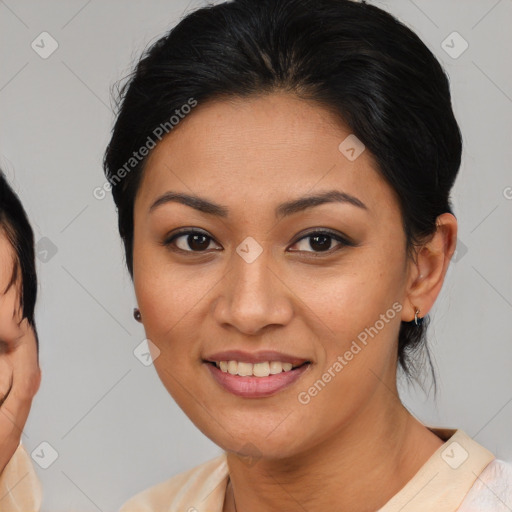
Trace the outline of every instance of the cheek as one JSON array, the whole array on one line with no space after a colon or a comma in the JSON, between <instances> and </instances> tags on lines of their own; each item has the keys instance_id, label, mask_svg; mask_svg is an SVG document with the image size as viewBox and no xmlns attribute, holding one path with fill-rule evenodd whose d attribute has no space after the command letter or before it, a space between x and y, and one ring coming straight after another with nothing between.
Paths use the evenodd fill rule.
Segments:
<instances>
[{"instance_id":1,"label":"cheek","mask_svg":"<svg viewBox=\"0 0 512 512\"><path fill-rule=\"evenodd\" d=\"M189 397L184 388L189 389L193 383L190 379L192 373L192 366L196 372L200 356L200 341L197 331L197 322L191 323L191 319L194 313L193 306L198 300L192 285L181 278L179 272L160 271L154 266L150 266L138 273L137 279L134 283L138 304L142 315L146 337L157 347L157 357L153 356L154 366L164 386L180 407L188 411L189 405L187 401Z\"/></svg>"},{"instance_id":2,"label":"cheek","mask_svg":"<svg viewBox=\"0 0 512 512\"><path fill-rule=\"evenodd\" d=\"M401 302L402 262L400 258L382 254L379 250L368 247L351 257L344 259L342 264L329 270L294 278L293 291L301 300L296 304L303 304L297 314L308 323L308 327L319 341L317 354L319 359L318 374L313 375L307 385L314 386L319 378L328 389L316 403L327 406L330 399L337 401L339 396L344 396L344 406L348 411L352 410L371 393L379 381L376 375L382 376L394 365L397 339L400 326L402 306ZM318 392L317 388L312 388L312 393ZM307 393L306 400L312 396ZM350 396L345 395L350 390Z\"/></svg>"},{"instance_id":3,"label":"cheek","mask_svg":"<svg viewBox=\"0 0 512 512\"><path fill-rule=\"evenodd\" d=\"M290 272L286 278L295 295L300 299L297 303L304 307L303 316L316 322L318 329L324 329L331 339L349 340L365 328L374 324L397 300L401 300L402 294L403 271L400 257L390 257L375 248L368 247L340 260L339 264L326 268L303 268L303 272Z\"/></svg>"},{"instance_id":4,"label":"cheek","mask_svg":"<svg viewBox=\"0 0 512 512\"><path fill-rule=\"evenodd\" d=\"M204 305L204 301L208 300L208 293L218 279L192 266L170 265L168 261L162 262L155 258L151 261L145 257L145 265L134 266L134 278L135 292L143 320L146 335L158 348L160 352L155 361L155 367L170 392L174 386L172 376L180 375L182 381L186 380L193 365L197 369L201 353L201 326L205 320L207 309Z\"/></svg>"},{"instance_id":5,"label":"cheek","mask_svg":"<svg viewBox=\"0 0 512 512\"><path fill-rule=\"evenodd\" d=\"M144 324L159 332L171 329L178 321L201 307L202 300L206 300L207 291L212 287L207 278L201 278L198 273L190 270L186 272L177 267L160 268L152 266L152 270L141 272L134 283L137 300L144 317Z\"/></svg>"}]
</instances>

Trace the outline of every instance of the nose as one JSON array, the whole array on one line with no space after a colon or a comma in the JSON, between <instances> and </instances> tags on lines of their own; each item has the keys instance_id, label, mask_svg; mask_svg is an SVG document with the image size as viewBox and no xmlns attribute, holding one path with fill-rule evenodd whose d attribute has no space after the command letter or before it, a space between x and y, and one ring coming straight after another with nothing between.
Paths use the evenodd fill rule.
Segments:
<instances>
[{"instance_id":1,"label":"nose","mask_svg":"<svg viewBox=\"0 0 512 512\"><path fill-rule=\"evenodd\" d=\"M218 324L225 327L230 326L247 335L257 335L270 326L283 326L290 322L293 315L293 294L289 284L285 283L279 272L272 263L270 252L266 248L255 260L249 263L236 253L230 260L230 267L219 287L219 295L215 301L213 313Z\"/></svg>"}]
</instances>

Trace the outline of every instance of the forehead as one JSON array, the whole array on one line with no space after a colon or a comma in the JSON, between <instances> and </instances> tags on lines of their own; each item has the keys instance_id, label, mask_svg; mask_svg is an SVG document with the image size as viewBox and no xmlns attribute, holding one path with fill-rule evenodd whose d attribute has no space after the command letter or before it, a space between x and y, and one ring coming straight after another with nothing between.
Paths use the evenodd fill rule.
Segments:
<instances>
[{"instance_id":1,"label":"forehead","mask_svg":"<svg viewBox=\"0 0 512 512\"><path fill-rule=\"evenodd\" d=\"M239 201L241 207L249 199L254 206L264 206L285 196L301 196L308 192L323 189L339 188L356 195L368 205L376 198L391 200L389 188L377 171L377 165L372 155L366 149L354 160L349 160L340 149L340 144L353 135L337 116L317 102L307 101L285 93L261 96L223 99L200 104L168 135L156 147L149 156L136 201L146 209L153 198L167 189L172 189L227 198L234 204Z\"/></svg>"}]
</instances>

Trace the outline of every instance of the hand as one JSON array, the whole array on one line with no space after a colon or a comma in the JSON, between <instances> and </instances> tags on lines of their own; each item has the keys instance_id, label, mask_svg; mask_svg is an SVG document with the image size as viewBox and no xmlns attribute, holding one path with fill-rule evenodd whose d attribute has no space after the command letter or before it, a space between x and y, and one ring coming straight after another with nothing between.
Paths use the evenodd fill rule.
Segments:
<instances>
[{"instance_id":1,"label":"hand","mask_svg":"<svg viewBox=\"0 0 512 512\"><path fill-rule=\"evenodd\" d=\"M39 389L41 378L41 371L39 366L35 331L25 318L20 324L15 338L11 338L10 342L0 341L0 472L2 472L19 446L21 435L28 416L33 398Z\"/></svg>"}]
</instances>

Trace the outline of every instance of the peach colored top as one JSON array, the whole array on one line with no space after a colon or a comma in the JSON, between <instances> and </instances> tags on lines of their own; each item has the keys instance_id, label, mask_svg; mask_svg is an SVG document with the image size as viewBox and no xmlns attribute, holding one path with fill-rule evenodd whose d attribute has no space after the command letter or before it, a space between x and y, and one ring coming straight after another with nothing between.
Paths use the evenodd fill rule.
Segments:
<instances>
[{"instance_id":1,"label":"peach colored top","mask_svg":"<svg viewBox=\"0 0 512 512\"><path fill-rule=\"evenodd\" d=\"M494 455L461 430L437 428L429 428L446 443L439 447L408 483L377 512L512 512L512 464L496 459ZM136 494L123 505L118 512L222 512L229 475L225 451L219 456ZM0 476L0 512L40 512L42 497L41 485L36 475L30 458L21 443L16 452Z\"/></svg>"}]
</instances>

